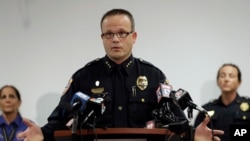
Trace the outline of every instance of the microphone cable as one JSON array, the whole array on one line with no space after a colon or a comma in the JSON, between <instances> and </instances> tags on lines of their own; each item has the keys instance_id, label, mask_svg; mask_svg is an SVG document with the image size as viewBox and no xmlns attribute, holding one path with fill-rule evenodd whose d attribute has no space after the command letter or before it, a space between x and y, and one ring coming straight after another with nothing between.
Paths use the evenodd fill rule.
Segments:
<instances>
[{"instance_id":1,"label":"microphone cable","mask_svg":"<svg viewBox=\"0 0 250 141\"><path fill-rule=\"evenodd\" d=\"M92 141L98 141L97 133L95 125L96 125L96 116L94 116L93 121L93 123L92 124L88 123L86 123L86 127L90 127L86 129L87 131L86 135L87 137L89 133L90 135L89 139L88 137L87 140ZM83 130L82 127L83 127L81 124L80 129L80 131L81 141L85 141L84 140L82 132ZM92 137L90 136L94 135L94 137L95 138L91 139ZM95 132L92 132L93 131Z\"/></svg>"},{"instance_id":2,"label":"microphone cable","mask_svg":"<svg viewBox=\"0 0 250 141\"><path fill-rule=\"evenodd\" d=\"M92 128L94 132L94 134L95 136L93 141L98 141L97 132L95 127L96 123L96 116L94 116L93 124Z\"/></svg>"},{"instance_id":3,"label":"microphone cable","mask_svg":"<svg viewBox=\"0 0 250 141\"><path fill-rule=\"evenodd\" d=\"M213 124L211 118L211 116L207 113L205 114L208 116L209 120L209 124L211 129L212 135L212 141L215 141L214 133L214 129Z\"/></svg>"}]
</instances>

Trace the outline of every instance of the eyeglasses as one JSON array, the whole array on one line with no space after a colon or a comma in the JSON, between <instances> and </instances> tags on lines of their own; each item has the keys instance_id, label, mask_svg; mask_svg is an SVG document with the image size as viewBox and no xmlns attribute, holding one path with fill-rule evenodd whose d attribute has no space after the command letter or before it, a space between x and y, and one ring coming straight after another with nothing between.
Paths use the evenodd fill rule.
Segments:
<instances>
[{"instance_id":1,"label":"eyeglasses","mask_svg":"<svg viewBox=\"0 0 250 141\"><path fill-rule=\"evenodd\" d=\"M113 38L115 34L118 38L124 38L128 36L130 34L134 32L132 31L128 32L122 31L115 33L110 32L104 33L101 34L101 36L106 38L109 39Z\"/></svg>"}]
</instances>

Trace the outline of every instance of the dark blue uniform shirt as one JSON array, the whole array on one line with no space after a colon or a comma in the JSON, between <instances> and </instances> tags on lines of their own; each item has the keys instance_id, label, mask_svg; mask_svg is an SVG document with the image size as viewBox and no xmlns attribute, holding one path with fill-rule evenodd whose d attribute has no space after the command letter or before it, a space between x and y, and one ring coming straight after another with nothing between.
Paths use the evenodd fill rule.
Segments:
<instances>
[{"instance_id":1,"label":"dark blue uniform shirt","mask_svg":"<svg viewBox=\"0 0 250 141\"><path fill-rule=\"evenodd\" d=\"M90 62L82 68L75 72L69 82L68 86L66 86L64 93L60 99L60 103L69 103L76 92L80 91L91 96L100 93L104 92L108 92L109 95L106 97L105 102L106 109L104 113L96 122L96 126L105 127L137 127L142 128L146 126L146 122L153 119L152 114L153 109L157 108L157 100L156 91L159 86L159 83L164 83L166 80L166 78L162 71L150 63L142 59L137 58L130 56L125 62L120 65L122 78L124 82L123 86L117 86L114 81L116 73L116 69L117 65L113 62L106 56L105 57L96 59L96 60ZM59 104L48 118L48 122L42 129L44 135L46 140L52 136L55 130L59 130L68 129L64 126L68 120L62 113L60 109L60 104ZM121 91L117 93L117 89L121 89ZM181 116L186 116L184 115L181 111Z\"/></svg>"},{"instance_id":2,"label":"dark blue uniform shirt","mask_svg":"<svg viewBox=\"0 0 250 141\"><path fill-rule=\"evenodd\" d=\"M250 106L249 108L250 103L250 99L246 97L242 97L237 94L237 96L233 102L228 105L227 106L223 104L220 97L208 103L203 105L202 107L208 111L208 113L212 113L211 118L212 124L214 129L224 130L224 134L225 135L221 136L221 141L229 141L230 134L229 136L230 125L237 124L250 124ZM204 116L203 114L198 114L198 115L195 121L195 127L203 120ZM209 128L210 127L209 125L211 124L208 124Z\"/></svg>"},{"instance_id":3,"label":"dark blue uniform shirt","mask_svg":"<svg viewBox=\"0 0 250 141\"><path fill-rule=\"evenodd\" d=\"M8 138L10 137L12 132L13 132L13 139L10 141L21 141L17 139L17 134L22 131L26 130L27 126L23 121L21 116L20 115L19 113L18 115L14 121L8 125L2 115L0 117L0 141L5 141L4 136L5 136L3 130L7 131L6 132L6 137Z\"/></svg>"}]
</instances>

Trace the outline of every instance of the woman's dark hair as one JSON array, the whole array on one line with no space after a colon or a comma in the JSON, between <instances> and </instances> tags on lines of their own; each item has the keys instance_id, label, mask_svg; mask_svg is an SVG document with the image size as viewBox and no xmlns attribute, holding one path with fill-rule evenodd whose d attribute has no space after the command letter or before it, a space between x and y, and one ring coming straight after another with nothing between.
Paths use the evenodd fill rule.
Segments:
<instances>
[{"instance_id":1,"label":"woman's dark hair","mask_svg":"<svg viewBox=\"0 0 250 141\"><path fill-rule=\"evenodd\" d=\"M2 91L3 89L8 87L13 89L14 90L19 101L21 101L21 96L19 91L15 86L11 85L5 85L1 87L0 90L0 97L2 95Z\"/></svg>"},{"instance_id":2,"label":"woman's dark hair","mask_svg":"<svg viewBox=\"0 0 250 141\"><path fill-rule=\"evenodd\" d=\"M228 66L235 67L233 68L237 69L238 73L238 79L240 83L242 80L241 75L242 75L240 70L238 66L234 64L230 63L226 63L222 65L219 69L217 73L217 81L219 78L220 72L223 67Z\"/></svg>"}]
</instances>

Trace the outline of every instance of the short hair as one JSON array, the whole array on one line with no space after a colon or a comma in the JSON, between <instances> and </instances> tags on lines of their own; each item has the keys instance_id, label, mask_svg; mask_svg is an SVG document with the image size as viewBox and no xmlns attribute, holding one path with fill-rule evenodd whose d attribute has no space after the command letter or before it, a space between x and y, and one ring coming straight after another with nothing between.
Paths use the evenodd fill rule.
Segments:
<instances>
[{"instance_id":1,"label":"short hair","mask_svg":"<svg viewBox=\"0 0 250 141\"><path fill-rule=\"evenodd\" d=\"M14 90L19 101L21 101L21 96L19 91L15 86L11 85L5 85L1 87L0 92L0 97L2 95L2 91L3 89L8 87L13 89Z\"/></svg>"},{"instance_id":2,"label":"short hair","mask_svg":"<svg viewBox=\"0 0 250 141\"><path fill-rule=\"evenodd\" d=\"M238 72L238 74L237 74L239 82L243 81L242 80L241 76L242 76L241 72L238 66L232 63L226 63L222 65L219 69L217 73L217 81L219 78L220 72L223 67L228 66L234 67Z\"/></svg>"},{"instance_id":3,"label":"short hair","mask_svg":"<svg viewBox=\"0 0 250 141\"><path fill-rule=\"evenodd\" d=\"M108 11L102 16L100 24L101 28L102 31L102 24L105 18L109 16L120 15L125 15L130 19L131 25L131 30L134 31L135 29L135 22L132 14L128 11L124 9L112 9Z\"/></svg>"}]
</instances>

